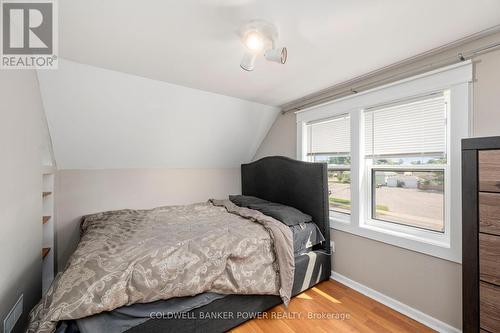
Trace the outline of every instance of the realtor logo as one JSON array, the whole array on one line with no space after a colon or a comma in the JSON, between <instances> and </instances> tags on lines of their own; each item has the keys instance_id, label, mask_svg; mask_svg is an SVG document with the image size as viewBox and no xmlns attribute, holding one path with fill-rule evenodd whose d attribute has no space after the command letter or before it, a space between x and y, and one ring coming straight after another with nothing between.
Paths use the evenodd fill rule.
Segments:
<instances>
[{"instance_id":1,"label":"realtor logo","mask_svg":"<svg viewBox=\"0 0 500 333\"><path fill-rule=\"evenodd\" d=\"M53 69L57 68L57 18L56 5L54 0L23 1L5 0L0 0L1 4L1 13L2 23L1 25L2 47L0 68L5 69Z\"/></svg>"}]
</instances>

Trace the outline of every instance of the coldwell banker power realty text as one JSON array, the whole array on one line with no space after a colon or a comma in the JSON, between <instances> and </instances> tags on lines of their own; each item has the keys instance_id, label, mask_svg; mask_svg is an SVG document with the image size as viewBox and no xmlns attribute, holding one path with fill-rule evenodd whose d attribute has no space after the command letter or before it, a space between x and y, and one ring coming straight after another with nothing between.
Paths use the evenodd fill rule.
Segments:
<instances>
[{"instance_id":1,"label":"coldwell banker power realty text","mask_svg":"<svg viewBox=\"0 0 500 333\"><path fill-rule=\"evenodd\" d=\"M55 0L24 1L0 0L1 16L2 20L1 29L1 57L0 68L5 69L53 69L57 68L58 61L57 52L57 8Z\"/></svg>"}]
</instances>

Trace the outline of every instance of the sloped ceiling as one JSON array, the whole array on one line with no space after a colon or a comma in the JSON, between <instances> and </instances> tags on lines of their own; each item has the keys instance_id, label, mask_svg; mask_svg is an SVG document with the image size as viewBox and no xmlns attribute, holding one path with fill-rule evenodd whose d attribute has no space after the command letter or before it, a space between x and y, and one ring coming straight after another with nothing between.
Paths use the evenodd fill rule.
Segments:
<instances>
[{"instance_id":1,"label":"sloped ceiling","mask_svg":"<svg viewBox=\"0 0 500 333\"><path fill-rule=\"evenodd\" d=\"M279 105L334 84L493 26L500 24L500 0L316 0L310 1L266 0L65 0L60 2L60 54L63 58L92 65L271 105ZM235 32L243 23L252 19L264 19L277 24L281 33L281 44L289 48L289 60L285 66L260 59L253 73L244 72L238 67L244 50Z\"/></svg>"},{"instance_id":2,"label":"sloped ceiling","mask_svg":"<svg viewBox=\"0 0 500 333\"><path fill-rule=\"evenodd\" d=\"M38 73L57 166L61 169L149 168L159 167L188 168L234 167L251 159L278 113L278 109L268 105L278 105L358 75L490 27L500 24L500 0L355 0L317 0L313 1L259 0L65 0L59 2L59 25L60 69ZM244 72L239 67L243 49L236 32L241 25L251 19L264 19L276 24L280 30L280 44L289 48L289 61L285 66L259 59L254 72Z\"/></svg>"},{"instance_id":3,"label":"sloped ceiling","mask_svg":"<svg viewBox=\"0 0 500 333\"><path fill-rule=\"evenodd\" d=\"M55 157L59 169L102 169L167 167L172 168L217 168L234 167L251 160L278 113L277 108L216 94L68 61L60 60L59 69L38 72L44 106L52 139Z\"/></svg>"}]
</instances>

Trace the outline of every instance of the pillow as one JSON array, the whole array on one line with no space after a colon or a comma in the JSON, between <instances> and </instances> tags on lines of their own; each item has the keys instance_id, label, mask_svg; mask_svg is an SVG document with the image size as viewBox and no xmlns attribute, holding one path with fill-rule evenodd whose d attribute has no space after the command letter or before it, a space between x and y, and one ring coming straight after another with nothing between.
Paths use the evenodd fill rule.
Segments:
<instances>
[{"instance_id":1,"label":"pillow","mask_svg":"<svg viewBox=\"0 0 500 333\"><path fill-rule=\"evenodd\" d=\"M255 197L251 196L239 195L229 195L229 200L238 206L242 207L246 207L248 208L250 204L270 203L268 201Z\"/></svg>"},{"instance_id":2,"label":"pillow","mask_svg":"<svg viewBox=\"0 0 500 333\"><path fill-rule=\"evenodd\" d=\"M267 201L256 197L239 195L234 196L232 195L228 197L233 203L241 207L244 207L256 210L266 215L274 218L289 226L297 225L301 223L312 222L312 217L292 207Z\"/></svg>"},{"instance_id":3,"label":"pillow","mask_svg":"<svg viewBox=\"0 0 500 333\"><path fill-rule=\"evenodd\" d=\"M248 208L252 209L257 210L266 215L274 218L289 226L297 225L303 223L311 222L313 218L309 215L305 214L298 210L292 207L270 202L268 203L250 204Z\"/></svg>"}]
</instances>

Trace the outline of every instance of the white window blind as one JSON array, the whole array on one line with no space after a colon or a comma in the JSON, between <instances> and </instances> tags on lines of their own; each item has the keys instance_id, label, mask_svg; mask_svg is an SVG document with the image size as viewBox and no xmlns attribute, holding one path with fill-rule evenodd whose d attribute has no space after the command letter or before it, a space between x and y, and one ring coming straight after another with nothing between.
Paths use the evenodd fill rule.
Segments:
<instances>
[{"instance_id":1,"label":"white window blind","mask_svg":"<svg viewBox=\"0 0 500 333\"><path fill-rule=\"evenodd\" d=\"M414 156L446 156L446 120L447 98L445 93L431 95L425 98L399 104L372 109L365 112L365 152L368 157L391 157Z\"/></svg>"},{"instance_id":2,"label":"white window blind","mask_svg":"<svg viewBox=\"0 0 500 333\"><path fill-rule=\"evenodd\" d=\"M350 154L350 115L343 115L343 116L332 118L322 121L307 124L308 145L307 149L307 153L309 156L316 155L323 155L346 156Z\"/></svg>"}]
</instances>

